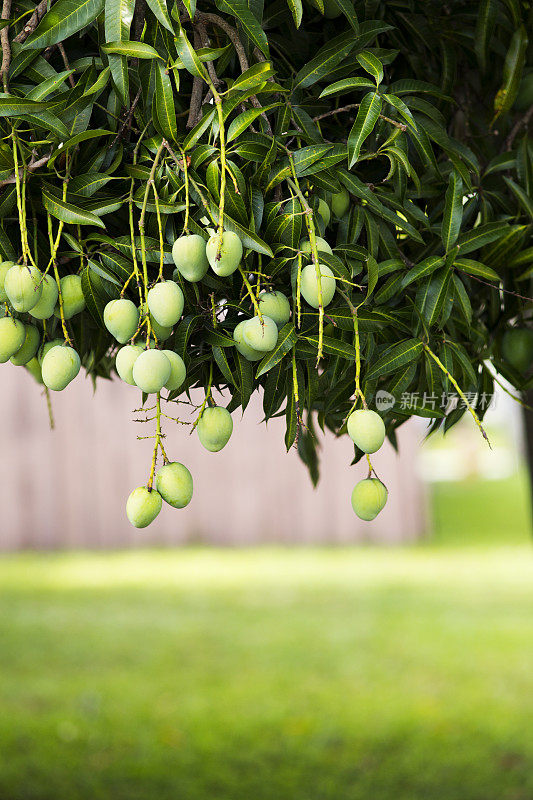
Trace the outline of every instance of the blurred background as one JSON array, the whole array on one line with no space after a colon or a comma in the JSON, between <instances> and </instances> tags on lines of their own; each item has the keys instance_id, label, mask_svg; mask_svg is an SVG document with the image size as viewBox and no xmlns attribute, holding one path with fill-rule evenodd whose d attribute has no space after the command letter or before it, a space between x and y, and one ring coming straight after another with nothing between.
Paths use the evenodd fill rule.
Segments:
<instances>
[{"instance_id":1,"label":"blurred background","mask_svg":"<svg viewBox=\"0 0 533 800\"><path fill-rule=\"evenodd\" d=\"M46 399L26 372L7 365L2 369L0 497L0 800L94 799L275 800L531 800L533 796L533 566L529 488L521 408L502 390L485 419L493 450L489 450L468 415L446 436L425 440L426 422L419 418L403 427L399 457L391 448L375 457L377 471L389 488L389 504L374 523L360 523L351 510L350 493L365 467L349 467L352 453L350 440L325 437L322 449L322 479L315 491L296 454L283 452L283 421L260 425L260 407L251 405L243 420L234 415L234 436L221 454L206 453L188 430L167 421L166 451L192 470L196 494L187 510L164 509L152 527L138 532L123 520L127 493L146 480L152 443L135 439L153 431L133 421L137 395L123 384L102 382L96 392L81 378L53 401L56 430L49 431Z\"/></svg>"}]
</instances>

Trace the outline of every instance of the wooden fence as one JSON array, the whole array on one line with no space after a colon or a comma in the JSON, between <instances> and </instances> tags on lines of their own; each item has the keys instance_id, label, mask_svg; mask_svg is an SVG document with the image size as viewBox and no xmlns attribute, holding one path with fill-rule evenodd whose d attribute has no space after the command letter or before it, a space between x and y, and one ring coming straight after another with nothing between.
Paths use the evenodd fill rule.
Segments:
<instances>
[{"instance_id":1,"label":"wooden fence","mask_svg":"<svg viewBox=\"0 0 533 800\"><path fill-rule=\"evenodd\" d=\"M354 483L366 472L363 464L350 468L352 452L350 439L325 436L322 443L322 478L315 491L295 451L286 455L283 442L284 420L272 420L267 427L261 423L261 404L253 401L243 417L234 413L234 433L226 449L215 455L204 450L189 429L167 421L165 446L170 457L186 464L194 476L195 489L192 503L182 511L165 506L153 525L139 532L125 520L124 502L132 489L146 481L150 461L151 441L137 441L137 435L152 433L148 426L134 423L132 411L139 402L139 393L118 381L100 383L94 395L91 383L80 376L66 391L52 396L56 428L50 431L44 394L25 370L8 365L0 366L0 418L2 426L0 468L0 549L99 548L133 547L204 542L220 545L247 545L257 543L333 543L372 542L397 543L416 539L425 533L427 523L425 490L415 474L414 463L420 436L419 430L405 425L400 435L401 457L388 446L375 459L381 477L391 489L387 507L373 523L360 523L351 510L350 497Z\"/></svg>"}]
</instances>

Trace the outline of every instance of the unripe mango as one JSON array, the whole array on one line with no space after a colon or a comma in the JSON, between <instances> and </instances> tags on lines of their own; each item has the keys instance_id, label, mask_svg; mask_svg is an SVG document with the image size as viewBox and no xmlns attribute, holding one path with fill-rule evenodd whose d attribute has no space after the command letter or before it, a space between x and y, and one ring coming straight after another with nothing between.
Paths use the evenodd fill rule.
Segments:
<instances>
[{"instance_id":1,"label":"unripe mango","mask_svg":"<svg viewBox=\"0 0 533 800\"><path fill-rule=\"evenodd\" d=\"M343 217L348 210L350 203L350 196L348 192L345 188L342 188L340 192L332 194L331 205L331 209L334 215L339 218Z\"/></svg>"},{"instance_id":2,"label":"unripe mango","mask_svg":"<svg viewBox=\"0 0 533 800\"><path fill-rule=\"evenodd\" d=\"M38 359L35 357L25 365L25 367L39 384L43 384L41 367Z\"/></svg>"},{"instance_id":3,"label":"unripe mango","mask_svg":"<svg viewBox=\"0 0 533 800\"><path fill-rule=\"evenodd\" d=\"M170 377L165 384L165 388L171 391L178 389L184 382L186 375L186 369L184 361L178 354L171 350L162 350L161 352L165 354L170 363L171 369Z\"/></svg>"},{"instance_id":4,"label":"unripe mango","mask_svg":"<svg viewBox=\"0 0 533 800\"><path fill-rule=\"evenodd\" d=\"M11 358L11 362L18 367L26 364L34 358L39 348L40 342L40 334L38 330L35 326L28 324L24 325L25 333L25 338L23 344Z\"/></svg>"},{"instance_id":5,"label":"unripe mango","mask_svg":"<svg viewBox=\"0 0 533 800\"><path fill-rule=\"evenodd\" d=\"M191 500L193 495L193 480L190 471L182 464L178 462L172 462L161 467L156 476L156 489L164 501L175 508L183 508L187 506Z\"/></svg>"},{"instance_id":6,"label":"unripe mango","mask_svg":"<svg viewBox=\"0 0 533 800\"><path fill-rule=\"evenodd\" d=\"M302 269L301 276L301 293L308 304L314 308L319 308L319 294L318 290L319 282L317 277L315 265L310 263ZM327 306L333 298L336 287L336 281L333 273L329 267L323 264L319 264L321 291L322 289L322 303L323 307Z\"/></svg>"},{"instance_id":7,"label":"unripe mango","mask_svg":"<svg viewBox=\"0 0 533 800\"><path fill-rule=\"evenodd\" d=\"M201 443L209 452L218 452L226 445L231 436L233 428L233 422L230 414L225 408L216 406L205 408L197 426L198 435Z\"/></svg>"},{"instance_id":8,"label":"unripe mango","mask_svg":"<svg viewBox=\"0 0 533 800\"><path fill-rule=\"evenodd\" d=\"M351 500L353 510L359 518L366 521L370 521L374 519L384 507L387 501L388 493L386 488L376 477L362 480L356 484L353 490Z\"/></svg>"},{"instance_id":9,"label":"unripe mango","mask_svg":"<svg viewBox=\"0 0 533 800\"><path fill-rule=\"evenodd\" d=\"M233 231L225 231L222 238L222 242L220 250L220 259L216 258L219 242L219 234L217 233L210 237L206 247L206 255L210 265L214 272L221 277L225 277L231 275L239 267L243 252L243 247L240 238Z\"/></svg>"},{"instance_id":10,"label":"unripe mango","mask_svg":"<svg viewBox=\"0 0 533 800\"><path fill-rule=\"evenodd\" d=\"M143 351L143 347L139 345L126 345L118 351L116 356L115 365L118 375L122 380L130 385L135 386L135 382L133 378L133 367L136 360Z\"/></svg>"},{"instance_id":11,"label":"unripe mango","mask_svg":"<svg viewBox=\"0 0 533 800\"><path fill-rule=\"evenodd\" d=\"M167 327L160 325L150 314L150 322L153 333L158 341L165 341L171 336L172 332L172 327Z\"/></svg>"},{"instance_id":12,"label":"unripe mango","mask_svg":"<svg viewBox=\"0 0 533 800\"><path fill-rule=\"evenodd\" d=\"M15 310L20 313L30 311L37 303L40 299L42 292L42 275L39 269L32 266L20 265L14 265L8 271L5 276L4 285L4 289L8 299Z\"/></svg>"},{"instance_id":13,"label":"unripe mango","mask_svg":"<svg viewBox=\"0 0 533 800\"><path fill-rule=\"evenodd\" d=\"M330 220L331 216L331 212L329 207L325 200L324 201L321 197L318 202L318 213L322 218L325 227L328 227Z\"/></svg>"},{"instance_id":14,"label":"unripe mango","mask_svg":"<svg viewBox=\"0 0 533 800\"><path fill-rule=\"evenodd\" d=\"M43 277L42 284L42 291L40 299L30 312L33 317L40 320L49 319L54 313L58 297L58 289L57 284L54 278L48 274Z\"/></svg>"},{"instance_id":15,"label":"unripe mango","mask_svg":"<svg viewBox=\"0 0 533 800\"><path fill-rule=\"evenodd\" d=\"M236 348L248 361L253 362L261 360L265 356L265 352L258 351L249 346L244 340L244 326L248 320L244 320L239 323L234 330L233 337L236 343Z\"/></svg>"},{"instance_id":16,"label":"unripe mango","mask_svg":"<svg viewBox=\"0 0 533 800\"><path fill-rule=\"evenodd\" d=\"M277 325L270 317L263 315L262 320L256 316L246 321L242 330L243 339L246 344L253 349L264 353L273 349L277 343L278 331Z\"/></svg>"},{"instance_id":17,"label":"unripe mango","mask_svg":"<svg viewBox=\"0 0 533 800\"><path fill-rule=\"evenodd\" d=\"M42 361L42 376L44 384L50 389L54 391L62 391L70 383L75 379L79 372L81 364L79 355L72 347L64 346L56 346L49 349Z\"/></svg>"},{"instance_id":18,"label":"unripe mango","mask_svg":"<svg viewBox=\"0 0 533 800\"><path fill-rule=\"evenodd\" d=\"M113 335L118 342L124 343L133 337L139 326L139 311L133 302L124 298L112 300L107 303L104 309L104 323L109 332Z\"/></svg>"},{"instance_id":19,"label":"unripe mango","mask_svg":"<svg viewBox=\"0 0 533 800\"><path fill-rule=\"evenodd\" d=\"M385 437L385 426L381 417L377 412L369 409L359 409L352 412L349 417L347 423L347 428L348 434L352 440L362 452L369 454L373 453L379 450L383 444Z\"/></svg>"},{"instance_id":20,"label":"unripe mango","mask_svg":"<svg viewBox=\"0 0 533 800\"><path fill-rule=\"evenodd\" d=\"M291 312L289 301L285 295L279 291L263 291L259 296L259 308L262 314L267 316L274 320L278 328L281 328L289 321Z\"/></svg>"},{"instance_id":21,"label":"unripe mango","mask_svg":"<svg viewBox=\"0 0 533 800\"><path fill-rule=\"evenodd\" d=\"M38 352L37 357L40 365L42 366L42 362L47 353L52 347L59 346L63 345L64 339L57 338L50 341L44 342L42 346Z\"/></svg>"},{"instance_id":22,"label":"unripe mango","mask_svg":"<svg viewBox=\"0 0 533 800\"><path fill-rule=\"evenodd\" d=\"M80 275L67 275L60 279L60 288L62 300L64 318L68 320L85 309L85 301L82 288L81 279ZM57 304L54 313L57 318L60 318L60 308Z\"/></svg>"},{"instance_id":23,"label":"unripe mango","mask_svg":"<svg viewBox=\"0 0 533 800\"><path fill-rule=\"evenodd\" d=\"M172 328L178 321L182 314L184 306L184 296L182 291L178 284L171 280L158 283L149 290L148 295L148 305L151 315L159 325Z\"/></svg>"},{"instance_id":24,"label":"unripe mango","mask_svg":"<svg viewBox=\"0 0 533 800\"><path fill-rule=\"evenodd\" d=\"M25 339L25 328L23 323L8 316L0 318L0 363L6 363L22 346Z\"/></svg>"},{"instance_id":25,"label":"unripe mango","mask_svg":"<svg viewBox=\"0 0 533 800\"><path fill-rule=\"evenodd\" d=\"M12 266L14 266L14 262L10 261L4 261L0 263L0 302L5 302L7 299L7 295L4 288L5 280L7 273Z\"/></svg>"},{"instance_id":26,"label":"unripe mango","mask_svg":"<svg viewBox=\"0 0 533 800\"><path fill-rule=\"evenodd\" d=\"M135 361L133 368L133 378L137 386L145 393L157 393L162 389L170 378L171 374L171 365L169 360L163 352L155 349L144 350Z\"/></svg>"},{"instance_id":27,"label":"unripe mango","mask_svg":"<svg viewBox=\"0 0 533 800\"><path fill-rule=\"evenodd\" d=\"M517 328L506 331L503 337L501 349L503 358L520 373L525 373L533 364L533 330L524 328Z\"/></svg>"},{"instance_id":28,"label":"unripe mango","mask_svg":"<svg viewBox=\"0 0 533 800\"><path fill-rule=\"evenodd\" d=\"M326 240L321 237L317 236L315 238L318 252L319 251L325 252L329 254L333 254L332 249ZM307 254L311 254L312 250L310 240L303 240L300 244L300 249L303 253Z\"/></svg>"},{"instance_id":29,"label":"unripe mango","mask_svg":"<svg viewBox=\"0 0 533 800\"><path fill-rule=\"evenodd\" d=\"M200 281L206 275L209 265L206 253L206 241L198 234L180 236L174 243L172 250L172 255L178 271L187 281L194 282Z\"/></svg>"},{"instance_id":30,"label":"unripe mango","mask_svg":"<svg viewBox=\"0 0 533 800\"><path fill-rule=\"evenodd\" d=\"M129 520L132 525L137 528L144 528L151 524L161 510L162 506L162 499L159 493L153 489L151 491L144 485L133 490L129 496L126 505L126 513Z\"/></svg>"}]
</instances>

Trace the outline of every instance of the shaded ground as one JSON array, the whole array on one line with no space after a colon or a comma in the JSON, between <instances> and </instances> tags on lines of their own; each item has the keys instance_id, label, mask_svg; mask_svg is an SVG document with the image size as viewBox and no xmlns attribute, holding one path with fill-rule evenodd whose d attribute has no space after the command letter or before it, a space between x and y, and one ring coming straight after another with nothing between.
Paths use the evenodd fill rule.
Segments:
<instances>
[{"instance_id":1,"label":"shaded ground","mask_svg":"<svg viewBox=\"0 0 533 800\"><path fill-rule=\"evenodd\" d=\"M440 487L436 500L438 544L408 549L199 551L12 557L0 562L0 796L1 800L271 800L529 800L533 797L533 554L528 541L528 521L520 486L491 484L486 487ZM458 547L470 537L475 547ZM504 540L501 524L510 531Z\"/></svg>"}]
</instances>

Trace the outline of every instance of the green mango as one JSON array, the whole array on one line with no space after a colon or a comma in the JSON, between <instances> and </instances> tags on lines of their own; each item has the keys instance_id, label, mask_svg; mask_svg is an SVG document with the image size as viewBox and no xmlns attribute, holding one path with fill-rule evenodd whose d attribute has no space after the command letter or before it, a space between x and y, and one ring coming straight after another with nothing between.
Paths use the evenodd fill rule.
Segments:
<instances>
[{"instance_id":1,"label":"green mango","mask_svg":"<svg viewBox=\"0 0 533 800\"><path fill-rule=\"evenodd\" d=\"M242 243L239 237L233 231L224 231L222 239L222 244L220 250L220 258L216 259L219 241L219 235L217 233L210 237L206 247L206 252L207 258L211 267L216 274L222 277L227 277L237 270L242 259L243 249Z\"/></svg>"},{"instance_id":2,"label":"green mango","mask_svg":"<svg viewBox=\"0 0 533 800\"><path fill-rule=\"evenodd\" d=\"M133 378L137 386L144 392L149 394L159 392L171 378L171 365L169 360L163 352L155 349L149 349L142 352L135 361L133 367Z\"/></svg>"},{"instance_id":3,"label":"green mango","mask_svg":"<svg viewBox=\"0 0 533 800\"><path fill-rule=\"evenodd\" d=\"M48 274L43 277L42 286L42 293L40 298L36 305L31 310L31 316L40 320L48 319L53 316L56 306L58 298L58 289L57 284L54 278Z\"/></svg>"},{"instance_id":4,"label":"green mango","mask_svg":"<svg viewBox=\"0 0 533 800\"><path fill-rule=\"evenodd\" d=\"M171 328L178 322L182 314L184 306L184 296L182 291L178 284L173 281L163 281L158 283L149 290L148 295L148 305L149 311L153 319L161 326Z\"/></svg>"},{"instance_id":5,"label":"green mango","mask_svg":"<svg viewBox=\"0 0 533 800\"><path fill-rule=\"evenodd\" d=\"M377 478L368 478L357 483L353 490L351 499L353 510L359 518L365 521L371 521L377 516L384 507L387 501L388 493L386 487Z\"/></svg>"},{"instance_id":6,"label":"green mango","mask_svg":"<svg viewBox=\"0 0 533 800\"><path fill-rule=\"evenodd\" d=\"M161 511L162 505L162 499L159 493L155 489L150 490L144 485L133 490L129 496L126 505L126 513L129 520L132 525L137 528L144 528L151 524Z\"/></svg>"},{"instance_id":7,"label":"green mango","mask_svg":"<svg viewBox=\"0 0 533 800\"><path fill-rule=\"evenodd\" d=\"M259 296L259 301L258 303L261 314L269 317L274 320L278 328L281 328L290 320L291 310L288 298L281 291L263 291Z\"/></svg>"},{"instance_id":8,"label":"green mango","mask_svg":"<svg viewBox=\"0 0 533 800\"><path fill-rule=\"evenodd\" d=\"M50 389L54 391L62 391L75 379L80 370L81 364L79 355L72 347L66 346L55 346L48 350L42 361L42 376L44 384Z\"/></svg>"},{"instance_id":9,"label":"green mango","mask_svg":"<svg viewBox=\"0 0 533 800\"><path fill-rule=\"evenodd\" d=\"M139 310L131 300L123 298L109 301L104 308L104 324L108 330L118 342L123 344L133 337L139 326Z\"/></svg>"},{"instance_id":10,"label":"green mango","mask_svg":"<svg viewBox=\"0 0 533 800\"><path fill-rule=\"evenodd\" d=\"M178 462L172 462L161 467L156 476L156 488L164 501L175 508L185 508L190 502L193 495L193 480L190 471L182 464Z\"/></svg>"},{"instance_id":11,"label":"green mango","mask_svg":"<svg viewBox=\"0 0 533 800\"><path fill-rule=\"evenodd\" d=\"M206 241L198 234L180 236L174 243L172 250L173 259L177 269L182 276L189 282L197 282L203 279L206 274L209 267L209 263L206 253Z\"/></svg>"},{"instance_id":12,"label":"green mango","mask_svg":"<svg viewBox=\"0 0 533 800\"><path fill-rule=\"evenodd\" d=\"M347 428L348 434L352 440L362 452L369 454L376 452L380 449L383 444L385 437L385 426L381 417L377 412L369 409L359 409L352 412L349 417L347 423Z\"/></svg>"},{"instance_id":13,"label":"green mango","mask_svg":"<svg viewBox=\"0 0 533 800\"><path fill-rule=\"evenodd\" d=\"M10 359L13 364L17 366L25 365L35 357L40 345L41 336L39 331L35 326L28 324L24 325L25 333L25 339L22 345L16 353Z\"/></svg>"},{"instance_id":14,"label":"green mango","mask_svg":"<svg viewBox=\"0 0 533 800\"><path fill-rule=\"evenodd\" d=\"M26 334L24 324L20 321L8 316L0 318L0 363L4 363L17 353L24 343Z\"/></svg>"},{"instance_id":15,"label":"green mango","mask_svg":"<svg viewBox=\"0 0 533 800\"><path fill-rule=\"evenodd\" d=\"M20 313L28 312L39 302L42 292L42 274L39 269L32 266L20 265L14 265L7 271L4 281L4 290L10 303L15 310Z\"/></svg>"},{"instance_id":16,"label":"green mango","mask_svg":"<svg viewBox=\"0 0 533 800\"><path fill-rule=\"evenodd\" d=\"M209 452L217 452L224 448L231 436L233 428L233 422L230 413L223 407L214 406L205 408L197 426L197 431L201 443Z\"/></svg>"},{"instance_id":17,"label":"green mango","mask_svg":"<svg viewBox=\"0 0 533 800\"><path fill-rule=\"evenodd\" d=\"M301 276L301 281L300 286L302 295L308 304L314 308L318 308L319 304L318 281L314 264L309 264L302 269ZM321 264L319 266L322 295L322 304L325 308L331 301L335 293L336 285L336 281L333 273L328 266Z\"/></svg>"}]
</instances>

